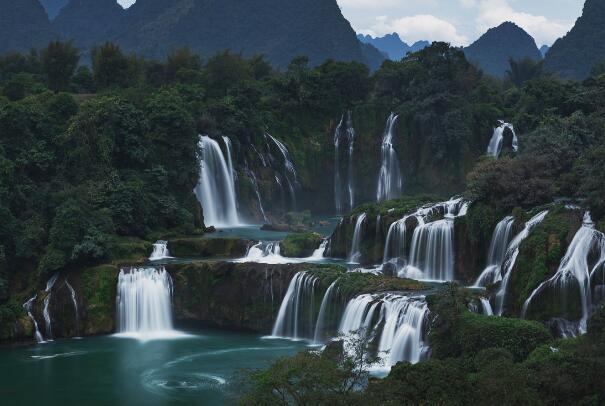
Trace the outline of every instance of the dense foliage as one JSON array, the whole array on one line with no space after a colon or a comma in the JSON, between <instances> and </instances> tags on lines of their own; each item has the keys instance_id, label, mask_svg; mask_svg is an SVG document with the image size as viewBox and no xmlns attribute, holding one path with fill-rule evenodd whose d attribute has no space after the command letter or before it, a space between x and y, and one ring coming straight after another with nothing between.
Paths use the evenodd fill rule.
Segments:
<instances>
[{"instance_id":1,"label":"dense foliage","mask_svg":"<svg viewBox=\"0 0 605 406\"><path fill-rule=\"evenodd\" d=\"M589 334L583 337L561 341L554 340L542 325L521 320L475 315L467 311L465 304L466 293L451 285L436 296L431 297L431 309L436 319L430 338L433 348L431 360L414 365L403 363L396 364L385 379L371 379L355 393L332 397L347 380L347 369L330 357L309 353L278 361L268 369L247 374L250 383L241 389L245 392L241 404L302 404L311 399L313 404L406 405L431 404L464 405L468 404L545 405L562 403L575 405L600 404L605 401L605 380L600 372L605 365L604 329L605 307L590 319ZM304 392L304 398L280 397L284 390Z\"/></svg>"}]
</instances>

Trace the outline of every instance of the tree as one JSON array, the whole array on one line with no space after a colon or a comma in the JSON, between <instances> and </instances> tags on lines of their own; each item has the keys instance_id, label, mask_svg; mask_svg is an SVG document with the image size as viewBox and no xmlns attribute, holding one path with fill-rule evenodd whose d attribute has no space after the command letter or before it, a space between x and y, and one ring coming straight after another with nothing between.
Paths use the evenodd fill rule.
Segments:
<instances>
[{"instance_id":1,"label":"tree","mask_svg":"<svg viewBox=\"0 0 605 406\"><path fill-rule=\"evenodd\" d=\"M45 48L41 52L41 56L42 68L46 77L48 87L55 92L67 90L69 85L70 80L74 73L79 61L80 57L78 49L74 47L71 41L67 42L53 41Z\"/></svg>"},{"instance_id":2,"label":"tree","mask_svg":"<svg viewBox=\"0 0 605 406\"><path fill-rule=\"evenodd\" d=\"M542 75L543 71L543 61L536 61L530 58L526 58L519 60L515 60L511 58L509 61L510 69L506 71L506 78L516 86L521 86L526 82Z\"/></svg>"},{"instance_id":3,"label":"tree","mask_svg":"<svg viewBox=\"0 0 605 406\"><path fill-rule=\"evenodd\" d=\"M135 61L123 54L119 46L110 42L108 42L101 46L93 48L92 53L92 57L93 77L98 88L124 87L128 87L136 82L136 70Z\"/></svg>"}]
</instances>

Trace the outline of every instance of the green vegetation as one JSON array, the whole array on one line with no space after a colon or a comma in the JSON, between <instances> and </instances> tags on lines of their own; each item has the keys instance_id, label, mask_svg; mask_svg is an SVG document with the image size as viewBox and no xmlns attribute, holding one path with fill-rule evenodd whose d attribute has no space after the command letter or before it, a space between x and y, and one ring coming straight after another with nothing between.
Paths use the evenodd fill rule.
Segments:
<instances>
[{"instance_id":1,"label":"green vegetation","mask_svg":"<svg viewBox=\"0 0 605 406\"><path fill-rule=\"evenodd\" d=\"M287 257L300 258L309 257L319 246L323 240L323 237L317 233L309 232L310 233L294 234L289 235L280 243L281 250L281 254Z\"/></svg>"},{"instance_id":2,"label":"green vegetation","mask_svg":"<svg viewBox=\"0 0 605 406\"><path fill-rule=\"evenodd\" d=\"M285 404L282 395L292 403L298 404L295 394L302 395L301 400L319 404L409 405L430 404L465 405L469 404L490 405L494 403L512 405L549 405L561 402L573 405L599 404L605 401L605 380L600 372L605 365L605 308L601 308L589 321L589 335L575 339L555 341L544 327L537 323L520 320L482 316L469 313L465 305L466 292L451 286L437 295L430 296L431 310L436 321L430 335L432 354L431 360L414 365L404 363L396 364L385 379L370 379L362 384L354 394L341 394L336 404L332 394L347 382L347 370L333 355L338 349L328 347L327 355L312 353L302 353L293 358L280 360L263 371L253 371L245 376L248 383L240 387L242 404Z\"/></svg>"}]
</instances>

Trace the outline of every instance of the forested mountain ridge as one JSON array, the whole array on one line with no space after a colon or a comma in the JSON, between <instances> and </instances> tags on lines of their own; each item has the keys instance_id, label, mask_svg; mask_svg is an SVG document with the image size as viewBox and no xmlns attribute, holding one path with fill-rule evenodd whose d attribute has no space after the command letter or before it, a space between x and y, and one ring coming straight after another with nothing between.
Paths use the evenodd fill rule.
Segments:
<instances>
[{"instance_id":1,"label":"forested mountain ridge","mask_svg":"<svg viewBox=\"0 0 605 406\"><path fill-rule=\"evenodd\" d=\"M547 54L545 61L545 69L557 74L562 78L580 80L587 78L596 64L605 61L605 3L601 0L587 0L584 7L583 13L569 33L555 42Z\"/></svg>"},{"instance_id":2,"label":"forested mountain ridge","mask_svg":"<svg viewBox=\"0 0 605 406\"><path fill-rule=\"evenodd\" d=\"M535 61L541 60L542 56L536 45L535 40L521 28L515 24L510 22L505 22L499 26L489 30L471 45L464 49L467 59L481 68L487 73L499 77L503 77L509 67L509 59L520 60L528 58Z\"/></svg>"}]
</instances>

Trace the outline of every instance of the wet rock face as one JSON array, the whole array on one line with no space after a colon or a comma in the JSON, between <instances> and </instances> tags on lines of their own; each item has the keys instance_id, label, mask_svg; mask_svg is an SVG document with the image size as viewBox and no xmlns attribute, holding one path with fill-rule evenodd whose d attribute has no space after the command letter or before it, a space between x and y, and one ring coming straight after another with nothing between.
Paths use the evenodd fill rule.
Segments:
<instances>
[{"instance_id":1,"label":"wet rock face","mask_svg":"<svg viewBox=\"0 0 605 406\"><path fill-rule=\"evenodd\" d=\"M193 264L169 266L168 270L172 276L174 287L173 306L176 325L191 325L200 327L209 326L269 333L282 300L293 276L298 272L309 267L305 265L277 265L218 263L193 263Z\"/></svg>"}]
</instances>

